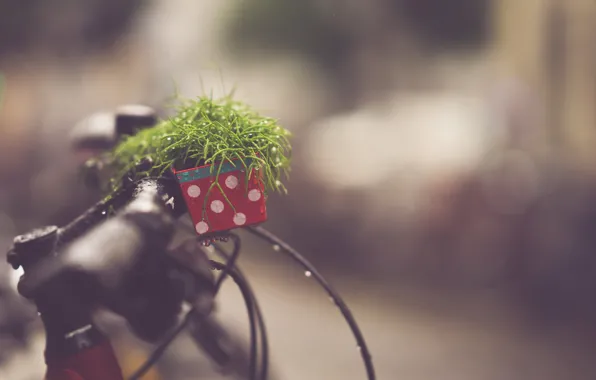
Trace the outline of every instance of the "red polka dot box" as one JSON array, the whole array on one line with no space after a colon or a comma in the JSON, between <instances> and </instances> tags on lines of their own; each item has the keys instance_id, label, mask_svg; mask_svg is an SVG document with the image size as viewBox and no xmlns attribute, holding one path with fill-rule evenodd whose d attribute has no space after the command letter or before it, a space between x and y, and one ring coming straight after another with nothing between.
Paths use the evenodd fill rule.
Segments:
<instances>
[{"instance_id":1,"label":"red polka dot box","mask_svg":"<svg viewBox=\"0 0 596 380\"><path fill-rule=\"evenodd\" d=\"M261 223L267 221L266 199L261 175L257 175L254 169L247 183L245 166L238 159L231 162L225 162L188 169L178 171L174 170L197 233L202 235L229 230L235 228ZM250 159L244 159L246 166L250 166ZM222 165L221 170L217 178L218 165Z\"/></svg>"}]
</instances>

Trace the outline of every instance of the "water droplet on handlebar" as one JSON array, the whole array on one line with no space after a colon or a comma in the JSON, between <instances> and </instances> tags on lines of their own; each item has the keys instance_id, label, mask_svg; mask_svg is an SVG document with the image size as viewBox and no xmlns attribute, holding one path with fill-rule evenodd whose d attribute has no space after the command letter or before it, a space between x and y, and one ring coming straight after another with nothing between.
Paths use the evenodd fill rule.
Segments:
<instances>
[{"instance_id":1,"label":"water droplet on handlebar","mask_svg":"<svg viewBox=\"0 0 596 380\"><path fill-rule=\"evenodd\" d=\"M305 276L307 277L311 277L312 273L309 271L305 271Z\"/></svg>"},{"instance_id":2,"label":"water droplet on handlebar","mask_svg":"<svg viewBox=\"0 0 596 380\"><path fill-rule=\"evenodd\" d=\"M272 246L272 249L275 251L280 251L281 247L278 245L276 244Z\"/></svg>"},{"instance_id":3,"label":"water droplet on handlebar","mask_svg":"<svg viewBox=\"0 0 596 380\"><path fill-rule=\"evenodd\" d=\"M101 212L102 215L106 215L106 211L105 210Z\"/></svg>"}]
</instances>

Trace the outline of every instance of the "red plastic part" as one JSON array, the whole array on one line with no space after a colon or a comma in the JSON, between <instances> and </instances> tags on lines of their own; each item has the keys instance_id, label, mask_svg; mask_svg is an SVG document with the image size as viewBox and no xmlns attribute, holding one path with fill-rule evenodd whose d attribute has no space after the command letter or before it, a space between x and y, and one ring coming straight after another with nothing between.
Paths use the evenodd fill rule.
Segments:
<instances>
[{"instance_id":1,"label":"red plastic part","mask_svg":"<svg viewBox=\"0 0 596 380\"><path fill-rule=\"evenodd\" d=\"M122 372L115 354L110 342L106 340L100 344L84 350L68 358L57 360L53 360L47 363L47 372L44 380L124 380Z\"/></svg>"},{"instance_id":2,"label":"red plastic part","mask_svg":"<svg viewBox=\"0 0 596 380\"><path fill-rule=\"evenodd\" d=\"M211 165L174 172L178 179L188 209L194 224L197 234L202 235L261 223L267 220L266 200L261 173L253 171L247 185L246 180L247 174L243 166L237 163L237 168L231 168L228 163L228 170L220 174L217 181L220 186L213 186L217 176L204 174Z\"/></svg>"}]
</instances>

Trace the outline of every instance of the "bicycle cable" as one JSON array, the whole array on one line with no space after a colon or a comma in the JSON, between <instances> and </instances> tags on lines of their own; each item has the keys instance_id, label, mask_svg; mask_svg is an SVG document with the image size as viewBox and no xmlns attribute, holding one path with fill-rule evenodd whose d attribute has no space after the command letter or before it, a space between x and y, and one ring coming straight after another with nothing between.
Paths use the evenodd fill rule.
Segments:
<instances>
[{"instance_id":1,"label":"bicycle cable","mask_svg":"<svg viewBox=\"0 0 596 380\"><path fill-rule=\"evenodd\" d=\"M295 249L269 231L260 226L247 226L246 229L251 233L275 246L277 246L286 253L296 262L304 268L309 275L313 277L326 292L339 309L342 315L346 321L356 340L358 349L363 360L368 380L375 380L376 376L371 355L363 335L352 313L349 308L338 293L316 269L308 260ZM187 228L192 229L189 225L185 224Z\"/></svg>"},{"instance_id":2,"label":"bicycle cable","mask_svg":"<svg viewBox=\"0 0 596 380\"><path fill-rule=\"evenodd\" d=\"M261 364L260 362L261 370L258 379L265 380L267 379L269 354L268 339L266 328L262 311L258 302L258 300L248 281L240 268L237 265L234 269L237 273L237 275L242 284L237 283L242 293L242 287L245 287L248 294L252 301L253 310L249 310L249 320L251 313L255 313L257 323L259 332L259 339L261 343ZM228 255L220 244L214 243L213 245L217 253L225 260L229 260ZM251 364L253 359L255 363L251 365L251 368L256 368L256 361L257 355L256 352L253 358L251 351Z\"/></svg>"},{"instance_id":3,"label":"bicycle cable","mask_svg":"<svg viewBox=\"0 0 596 380\"><path fill-rule=\"evenodd\" d=\"M310 276L314 277L321 286L328 294L340 310L352 332L356 340L358 348L362 357L366 371L368 380L375 380L375 373L371 355L362 333L350 310L341 297L334 289L316 269L310 262L291 246L267 230L259 226L247 226L247 230L253 234L267 241L271 244L278 246L305 269Z\"/></svg>"},{"instance_id":4,"label":"bicycle cable","mask_svg":"<svg viewBox=\"0 0 596 380\"><path fill-rule=\"evenodd\" d=\"M190 323L197 310L193 307L185 316L182 322L168 334L166 336L156 347L149 357L129 378L129 380L138 380L147 373L150 368L158 361L169 346L175 339ZM233 268L240 252L240 240L235 234L228 234L234 240L235 240L234 251L230 256L229 260L225 265L221 273L216 282L214 295L217 294L223 282L230 272L231 268Z\"/></svg>"},{"instance_id":5,"label":"bicycle cable","mask_svg":"<svg viewBox=\"0 0 596 380\"><path fill-rule=\"evenodd\" d=\"M257 315L255 312L255 299L251 289L243 275L239 271L237 268L233 268L230 273L230 276L237 285L244 299L247 310L250 308L249 315L249 322L251 325L251 330L256 330L255 322L259 323ZM224 265L218 261L210 260L211 263L214 269L221 270ZM250 380L256 380L256 371L252 371L249 376ZM251 359L254 352L256 358L257 351L251 350ZM256 336L250 340L256 342Z\"/></svg>"}]
</instances>

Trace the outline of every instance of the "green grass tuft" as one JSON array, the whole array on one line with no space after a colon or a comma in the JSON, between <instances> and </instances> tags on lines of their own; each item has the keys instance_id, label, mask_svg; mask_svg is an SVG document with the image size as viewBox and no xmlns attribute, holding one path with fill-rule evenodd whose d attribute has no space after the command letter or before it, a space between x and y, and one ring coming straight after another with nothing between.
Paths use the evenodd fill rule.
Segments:
<instances>
[{"instance_id":1,"label":"green grass tuft","mask_svg":"<svg viewBox=\"0 0 596 380\"><path fill-rule=\"evenodd\" d=\"M287 192L282 182L282 174L287 178L290 169L291 147L289 140L291 133L280 126L275 119L262 116L243 103L233 100L231 96L216 100L203 96L193 100L179 100L176 106L176 115L169 119L160 121L156 126L141 131L133 136L128 136L109 153L107 157L114 174L112 181L113 187L117 187L122 176L135 169L136 164L148 156L153 162L153 167L147 171L135 173L136 178L160 175L173 167L179 170L189 167L193 167L238 159L249 174L253 169L261 172L266 190ZM214 175L218 176L217 165L213 165Z\"/></svg>"}]
</instances>

